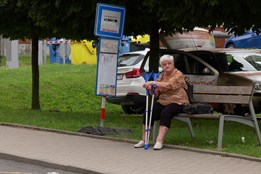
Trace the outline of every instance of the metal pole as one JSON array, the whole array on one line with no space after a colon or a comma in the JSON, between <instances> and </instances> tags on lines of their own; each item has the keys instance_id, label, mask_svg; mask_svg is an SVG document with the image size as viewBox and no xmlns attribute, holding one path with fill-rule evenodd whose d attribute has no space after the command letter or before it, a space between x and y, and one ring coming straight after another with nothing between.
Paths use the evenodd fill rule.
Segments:
<instances>
[{"instance_id":1,"label":"metal pole","mask_svg":"<svg viewBox=\"0 0 261 174\"><path fill-rule=\"evenodd\" d=\"M105 108L106 100L105 96L102 96L102 104L100 116L101 120L100 125L100 127L104 128L104 124L105 114Z\"/></svg>"}]
</instances>

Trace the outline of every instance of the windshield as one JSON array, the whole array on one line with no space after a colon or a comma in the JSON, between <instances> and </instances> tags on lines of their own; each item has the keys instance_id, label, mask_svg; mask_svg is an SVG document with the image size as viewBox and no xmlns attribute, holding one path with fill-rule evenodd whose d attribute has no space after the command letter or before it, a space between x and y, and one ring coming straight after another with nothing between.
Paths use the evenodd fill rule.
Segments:
<instances>
[{"instance_id":1,"label":"windshield","mask_svg":"<svg viewBox=\"0 0 261 174\"><path fill-rule=\"evenodd\" d=\"M260 71L261 69L261 54L257 53L240 53L236 52L238 53L227 53L226 55L228 63L228 70L226 71Z\"/></svg>"},{"instance_id":2,"label":"windshield","mask_svg":"<svg viewBox=\"0 0 261 174\"><path fill-rule=\"evenodd\" d=\"M141 61L142 59L143 61L144 56L140 54L127 54L120 56L118 59L118 65L119 67L126 66L131 66L135 65Z\"/></svg>"}]
</instances>

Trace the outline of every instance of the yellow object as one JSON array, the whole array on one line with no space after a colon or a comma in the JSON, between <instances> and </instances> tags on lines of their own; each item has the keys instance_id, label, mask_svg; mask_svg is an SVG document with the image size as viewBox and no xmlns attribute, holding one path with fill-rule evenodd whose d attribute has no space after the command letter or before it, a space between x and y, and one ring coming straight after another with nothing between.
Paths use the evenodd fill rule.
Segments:
<instances>
[{"instance_id":1,"label":"yellow object","mask_svg":"<svg viewBox=\"0 0 261 174\"><path fill-rule=\"evenodd\" d=\"M150 41L150 37L147 33L146 35L139 35L135 37L137 38L135 38L132 36L131 35L132 42L141 43L149 43Z\"/></svg>"},{"instance_id":2,"label":"yellow object","mask_svg":"<svg viewBox=\"0 0 261 174\"><path fill-rule=\"evenodd\" d=\"M93 41L82 40L84 41L76 42L72 42L71 45L71 64L96 64L97 62L96 46L94 49L92 42L93 44Z\"/></svg>"}]
</instances>

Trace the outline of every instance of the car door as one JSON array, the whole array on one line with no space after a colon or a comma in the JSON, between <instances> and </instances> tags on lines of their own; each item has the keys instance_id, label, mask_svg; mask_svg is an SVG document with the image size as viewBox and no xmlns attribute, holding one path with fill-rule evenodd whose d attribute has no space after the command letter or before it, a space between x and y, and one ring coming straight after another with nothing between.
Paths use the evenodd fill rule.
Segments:
<instances>
[{"instance_id":1,"label":"car door","mask_svg":"<svg viewBox=\"0 0 261 174\"><path fill-rule=\"evenodd\" d=\"M256 33L255 40L255 47L252 48L261 48L261 35L259 32L258 36Z\"/></svg>"},{"instance_id":2,"label":"car door","mask_svg":"<svg viewBox=\"0 0 261 174\"><path fill-rule=\"evenodd\" d=\"M200 58L192 55L184 54L178 54L180 55L176 55L175 62L176 62L175 65L177 69L181 70L186 77L188 77L189 82L194 85L216 85L218 80L218 76L219 74L217 70L207 63Z\"/></svg>"},{"instance_id":3,"label":"car door","mask_svg":"<svg viewBox=\"0 0 261 174\"><path fill-rule=\"evenodd\" d=\"M261 46L257 44L259 43L257 42L261 43L260 42L259 40L258 42L258 38L260 41L260 38L259 34L258 36L255 32L248 32L247 35L248 36L248 40L246 40L245 45L246 43L246 48L261 48Z\"/></svg>"},{"instance_id":4,"label":"car door","mask_svg":"<svg viewBox=\"0 0 261 174\"><path fill-rule=\"evenodd\" d=\"M248 31L243 34L244 35L236 36L234 37L233 41L237 48L261 48L261 36L256 34L257 33L250 31Z\"/></svg>"}]
</instances>

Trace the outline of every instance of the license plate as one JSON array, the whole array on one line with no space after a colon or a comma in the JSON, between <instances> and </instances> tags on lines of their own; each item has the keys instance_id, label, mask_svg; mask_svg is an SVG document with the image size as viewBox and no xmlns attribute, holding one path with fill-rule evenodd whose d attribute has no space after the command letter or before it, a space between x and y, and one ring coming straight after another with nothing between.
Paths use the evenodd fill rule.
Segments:
<instances>
[{"instance_id":1,"label":"license plate","mask_svg":"<svg viewBox=\"0 0 261 174\"><path fill-rule=\"evenodd\" d=\"M117 80L122 80L123 76L122 74L118 74L117 76Z\"/></svg>"}]
</instances>

